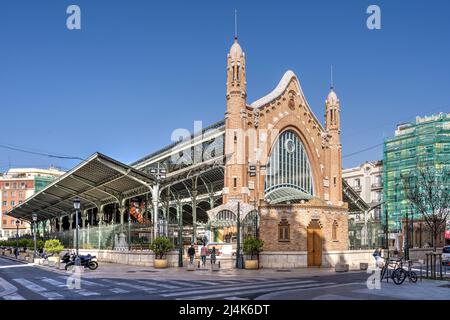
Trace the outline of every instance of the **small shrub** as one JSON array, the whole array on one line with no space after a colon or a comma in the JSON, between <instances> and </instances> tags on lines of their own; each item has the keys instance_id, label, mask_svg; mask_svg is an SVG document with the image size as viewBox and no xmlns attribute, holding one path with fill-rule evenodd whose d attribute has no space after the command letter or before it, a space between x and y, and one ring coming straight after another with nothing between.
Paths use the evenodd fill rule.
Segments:
<instances>
[{"instance_id":1,"label":"small shrub","mask_svg":"<svg viewBox=\"0 0 450 320\"><path fill-rule=\"evenodd\" d=\"M155 253L155 257L158 259L163 259L166 254L173 248L172 244L168 238L164 237L157 237L157 239L156 237L151 245L150 243L150 249Z\"/></svg>"},{"instance_id":2,"label":"small shrub","mask_svg":"<svg viewBox=\"0 0 450 320\"><path fill-rule=\"evenodd\" d=\"M243 249L244 253L251 256L252 261L253 257L261 252L265 242L260 239L252 237L248 237L244 240Z\"/></svg>"},{"instance_id":3,"label":"small shrub","mask_svg":"<svg viewBox=\"0 0 450 320\"><path fill-rule=\"evenodd\" d=\"M44 248L46 252L51 253L59 254L60 252L64 250L64 247L59 240L55 239L51 239L53 240L47 240L45 243Z\"/></svg>"}]
</instances>

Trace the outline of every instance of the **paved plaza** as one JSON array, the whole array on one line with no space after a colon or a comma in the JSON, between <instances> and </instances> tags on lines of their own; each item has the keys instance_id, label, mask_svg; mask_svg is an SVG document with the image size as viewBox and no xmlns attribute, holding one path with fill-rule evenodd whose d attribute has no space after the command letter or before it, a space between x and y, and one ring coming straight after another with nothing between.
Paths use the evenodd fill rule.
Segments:
<instances>
[{"instance_id":1,"label":"paved plaza","mask_svg":"<svg viewBox=\"0 0 450 320\"><path fill-rule=\"evenodd\" d=\"M101 263L98 270L81 272L80 288L69 289L67 279L74 276L62 269L23 263L10 259L0 258L0 299L7 300L133 300L209 300L213 299L226 300L385 300L400 299L429 300L450 300L450 281L423 280L415 284L406 282L400 286L383 282L380 289L369 290L366 284L369 274L361 271L352 271L345 273L337 273L332 269L295 269L276 270L272 269L244 270L224 267L219 271L212 271L209 267L189 272L184 268L173 268L158 270L148 267L140 267L116 264Z\"/></svg>"}]
</instances>

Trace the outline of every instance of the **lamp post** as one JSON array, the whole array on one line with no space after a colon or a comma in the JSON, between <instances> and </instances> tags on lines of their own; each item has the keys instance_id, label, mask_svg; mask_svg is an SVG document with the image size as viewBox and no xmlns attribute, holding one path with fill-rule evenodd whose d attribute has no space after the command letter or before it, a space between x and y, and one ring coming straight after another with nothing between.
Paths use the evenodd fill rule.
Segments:
<instances>
[{"instance_id":1,"label":"lamp post","mask_svg":"<svg viewBox=\"0 0 450 320\"><path fill-rule=\"evenodd\" d=\"M75 264L76 266L80 266L79 249L79 236L78 232L79 228L78 223L79 225L78 216L78 212L80 208L80 199L77 197L75 197L75 198L73 201L75 211L76 235L76 251Z\"/></svg>"},{"instance_id":2,"label":"lamp post","mask_svg":"<svg viewBox=\"0 0 450 320\"><path fill-rule=\"evenodd\" d=\"M36 213L34 213L32 214L33 226L33 234L34 246L34 250L33 257L36 258L37 254L37 249L36 232L36 226L37 218L38 218Z\"/></svg>"},{"instance_id":3,"label":"lamp post","mask_svg":"<svg viewBox=\"0 0 450 320\"><path fill-rule=\"evenodd\" d=\"M15 221L16 227L16 258L17 258L19 251L19 234L18 230L19 230L20 221L18 220Z\"/></svg>"}]
</instances>

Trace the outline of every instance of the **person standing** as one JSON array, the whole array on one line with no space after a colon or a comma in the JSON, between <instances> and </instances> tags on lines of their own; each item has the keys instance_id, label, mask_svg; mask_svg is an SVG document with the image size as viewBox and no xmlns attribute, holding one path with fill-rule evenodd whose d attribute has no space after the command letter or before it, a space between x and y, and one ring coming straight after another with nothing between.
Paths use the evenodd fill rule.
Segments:
<instances>
[{"instance_id":1,"label":"person standing","mask_svg":"<svg viewBox=\"0 0 450 320\"><path fill-rule=\"evenodd\" d=\"M201 255L202 265L205 266L206 262L207 250L207 248L204 242L203 245L201 249Z\"/></svg>"},{"instance_id":2,"label":"person standing","mask_svg":"<svg viewBox=\"0 0 450 320\"><path fill-rule=\"evenodd\" d=\"M214 246L212 249L210 260L211 258L211 264L215 264L216 262L216 250Z\"/></svg>"},{"instance_id":3,"label":"person standing","mask_svg":"<svg viewBox=\"0 0 450 320\"><path fill-rule=\"evenodd\" d=\"M190 260L190 264L193 264L195 255L195 249L193 243L190 248L188 250L188 255Z\"/></svg>"},{"instance_id":4,"label":"person standing","mask_svg":"<svg viewBox=\"0 0 450 320\"><path fill-rule=\"evenodd\" d=\"M381 250L382 250L381 248L377 248L374 252L373 254L375 261L376 266L380 266L381 260Z\"/></svg>"}]
</instances>

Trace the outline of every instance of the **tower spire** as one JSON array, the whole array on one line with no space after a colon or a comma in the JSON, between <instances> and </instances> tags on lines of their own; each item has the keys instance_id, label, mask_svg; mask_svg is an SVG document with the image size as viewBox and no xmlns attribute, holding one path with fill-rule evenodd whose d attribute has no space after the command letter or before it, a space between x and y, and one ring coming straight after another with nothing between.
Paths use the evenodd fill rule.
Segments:
<instances>
[{"instance_id":1,"label":"tower spire","mask_svg":"<svg viewBox=\"0 0 450 320\"><path fill-rule=\"evenodd\" d=\"M238 32L237 17L237 11L235 8L235 28L234 39L237 40L238 36Z\"/></svg>"},{"instance_id":2,"label":"tower spire","mask_svg":"<svg viewBox=\"0 0 450 320\"><path fill-rule=\"evenodd\" d=\"M331 78L330 89L333 90L334 90L334 86L333 73L333 65L331 65Z\"/></svg>"}]
</instances>

